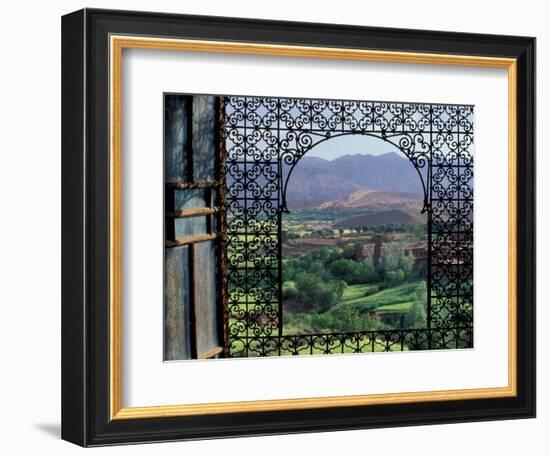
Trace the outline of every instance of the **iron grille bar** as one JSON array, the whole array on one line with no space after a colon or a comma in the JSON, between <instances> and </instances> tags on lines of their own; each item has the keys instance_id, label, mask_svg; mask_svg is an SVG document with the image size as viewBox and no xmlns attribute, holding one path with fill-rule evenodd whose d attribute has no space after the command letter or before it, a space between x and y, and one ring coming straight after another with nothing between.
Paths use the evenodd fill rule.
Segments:
<instances>
[{"instance_id":1,"label":"iron grille bar","mask_svg":"<svg viewBox=\"0 0 550 456\"><path fill-rule=\"evenodd\" d=\"M464 348L473 346L472 305L473 257L473 106L465 105L289 98L275 98L230 96L224 98L225 112L223 131L227 156L227 240L225 250L228 269L228 288L237 290L239 299L228 298L230 356L272 356L278 354L306 354L404 350L434 348ZM294 167L304 155L321 142L340 136L360 134L375 137L397 148L414 165L424 189L424 211L427 215L427 328L374 331L359 333L286 335L282 323L281 289L282 283L281 214L286 211L286 185Z\"/></svg>"}]
</instances>

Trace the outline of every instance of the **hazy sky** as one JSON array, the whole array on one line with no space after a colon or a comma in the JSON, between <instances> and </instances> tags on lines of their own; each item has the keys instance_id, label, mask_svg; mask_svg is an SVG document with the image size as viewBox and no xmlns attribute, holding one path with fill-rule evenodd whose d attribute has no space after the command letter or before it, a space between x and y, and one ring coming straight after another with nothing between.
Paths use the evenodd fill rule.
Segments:
<instances>
[{"instance_id":1,"label":"hazy sky","mask_svg":"<svg viewBox=\"0 0 550 456\"><path fill-rule=\"evenodd\" d=\"M345 155L362 154L379 155L391 152L395 152L399 153L399 150L394 146L378 138L365 135L345 135L324 141L311 149L306 155L323 158L328 160L332 160L341 156Z\"/></svg>"}]
</instances>

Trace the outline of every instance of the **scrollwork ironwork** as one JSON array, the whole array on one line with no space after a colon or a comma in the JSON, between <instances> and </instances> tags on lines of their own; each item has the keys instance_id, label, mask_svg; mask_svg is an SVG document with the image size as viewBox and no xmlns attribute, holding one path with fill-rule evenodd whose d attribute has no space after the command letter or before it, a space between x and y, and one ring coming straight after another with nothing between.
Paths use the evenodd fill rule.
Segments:
<instances>
[{"instance_id":1,"label":"scrollwork ironwork","mask_svg":"<svg viewBox=\"0 0 550 456\"><path fill-rule=\"evenodd\" d=\"M473 106L458 105L288 98L224 96L225 122L223 126L227 156L227 222L226 245L230 355L235 356L267 356L285 354L349 353L361 352L472 347L473 340ZM294 167L307 152L322 142L342 135L370 135L391 144L407 157L418 173L424 192L424 209L428 216L427 328L338 334L282 335L282 295L281 214L286 211L286 189Z\"/></svg>"}]
</instances>

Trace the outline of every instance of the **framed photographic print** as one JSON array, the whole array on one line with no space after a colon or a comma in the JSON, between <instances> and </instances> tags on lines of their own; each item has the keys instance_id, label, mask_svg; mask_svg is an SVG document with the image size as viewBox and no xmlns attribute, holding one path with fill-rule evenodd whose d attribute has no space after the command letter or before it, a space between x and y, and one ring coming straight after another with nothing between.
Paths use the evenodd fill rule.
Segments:
<instances>
[{"instance_id":1,"label":"framed photographic print","mask_svg":"<svg viewBox=\"0 0 550 456\"><path fill-rule=\"evenodd\" d=\"M85 9L62 17L63 176L62 437L81 446L533 417L535 413L535 84L535 38Z\"/></svg>"}]
</instances>

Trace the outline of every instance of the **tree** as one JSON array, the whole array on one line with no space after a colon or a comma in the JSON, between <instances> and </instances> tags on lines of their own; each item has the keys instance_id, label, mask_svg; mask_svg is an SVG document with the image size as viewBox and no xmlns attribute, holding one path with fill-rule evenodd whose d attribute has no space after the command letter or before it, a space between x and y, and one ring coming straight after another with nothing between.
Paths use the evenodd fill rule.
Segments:
<instances>
[{"instance_id":1,"label":"tree","mask_svg":"<svg viewBox=\"0 0 550 456\"><path fill-rule=\"evenodd\" d=\"M395 270L387 271L386 275L386 279L389 283L387 284L391 287L396 286L402 284L405 280L405 272L401 269L397 269Z\"/></svg>"},{"instance_id":2,"label":"tree","mask_svg":"<svg viewBox=\"0 0 550 456\"><path fill-rule=\"evenodd\" d=\"M372 258L366 258L360 263L361 277L361 283L370 283L378 281L378 275L374 267L373 263Z\"/></svg>"},{"instance_id":3,"label":"tree","mask_svg":"<svg viewBox=\"0 0 550 456\"><path fill-rule=\"evenodd\" d=\"M354 332L385 329L384 325L379 319L372 316L360 313L356 308L351 305L341 305L326 313L316 318L311 319L315 330L319 331L350 332Z\"/></svg>"},{"instance_id":4,"label":"tree","mask_svg":"<svg viewBox=\"0 0 550 456\"><path fill-rule=\"evenodd\" d=\"M419 278L419 273L414 267L415 263L415 259L412 255L408 256L402 255L398 257L398 267L404 271L407 280L413 280Z\"/></svg>"},{"instance_id":5,"label":"tree","mask_svg":"<svg viewBox=\"0 0 550 456\"><path fill-rule=\"evenodd\" d=\"M425 301L420 301L416 300L412 305L408 312L404 315L403 324L405 328L409 329L420 328L424 328L426 325L426 305Z\"/></svg>"},{"instance_id":6,"label":"tree","mask_svg":"<svg viewBox=\"0 0 550 456\"><path fill-rule=\"evenodd\" d=\"M289 237L289 231L287 230L282 230L281 233L281 241L284 242L288 241Z\"/></svg>"},{"instance_id":7,"label":"tree","mask_svg":"<svg viewBox=\"0 0 550 456\"><path fill-rule=\"evenodd\" d=\"M346 244L343 248L342 258L350 259L354 257L355 249L354 245L350 243L351 244Z\"/></svg>"},{"instance_id":8,"label":"tree","mask_svg":"<svg viewBox=\"0 0 550 456\"><path fill-rule=\"evenodd\" d=\"M342 295L345 285L337 281L325 281L316 274L308 273L302 273L297 276L296 283L297 294L296 299L306 311L312 311L321 312L326 310L338 302Z\"/></svg>"},{"instance_id":9,"label":"tree","mask_svg":"<svg viewBox=\"0 0 550 456\"><path fill-rule=\"evenodd\" d=\"M298 291L294 282L290 281L287 282L285 282L284 281L282 293L283 291L283 299L288 300L295 300L298 294Z\"/></svg>"},{"instance_id":10,"label":"tree","mask_svg":"<svg viewBox=\"0 0 550 456\"><path fill-rule=\"evenodd\" d=\"M332 262L331 267L331 271L332 275L336 278L344 281L349 284L359 283L361 273L359 263L350 259L339 259Z\"/></svg>"},{"instance_id":11,"label":"tree","mask_svg":"<svg viewBox=\"0 0 550 456\"><path fill-rule=\"evenodd\" d=\"M383 236L377 236L374 243L373 262L377 266L380 261L380 259L382 255L382 253L384 238Z\"/></svg>"},{"instance_id":12,"label":"tree","mask_svg":"<svg viewBox=\"0 0 550 456\"><path fill-rule=\"evenodd\" d=\"M412 255L408 256L407 256L402 255L397 258L397 266L402 269L408 274L409 273L413 270L415 259Z\"/></svg>"},{"instance_id":13,"label":"tree","mask_svg":"<svg viewBox=\"0 0 550 456\"><path fill-rule=\"evenodd\" d=\"M426 325L426 321L427 317L426 312L426 301L427 297L426 294L427 292L426 285L423 281L417 288L415 294L416 298L414 302L408 312L404 315L403 324L405 328L424 328Z\"/></svg>"},{"instance_id":14,"label":"tree","mask_svg":"<svg viewBox=\"0 0 550 456\"><path fill-rule=\"evenodd\" d=\"M418 237L420 238L425 237L427 231L427 227L426 224L416 224L418 225L414 225L414 234Z\"/></svg>"}]
</instances>

